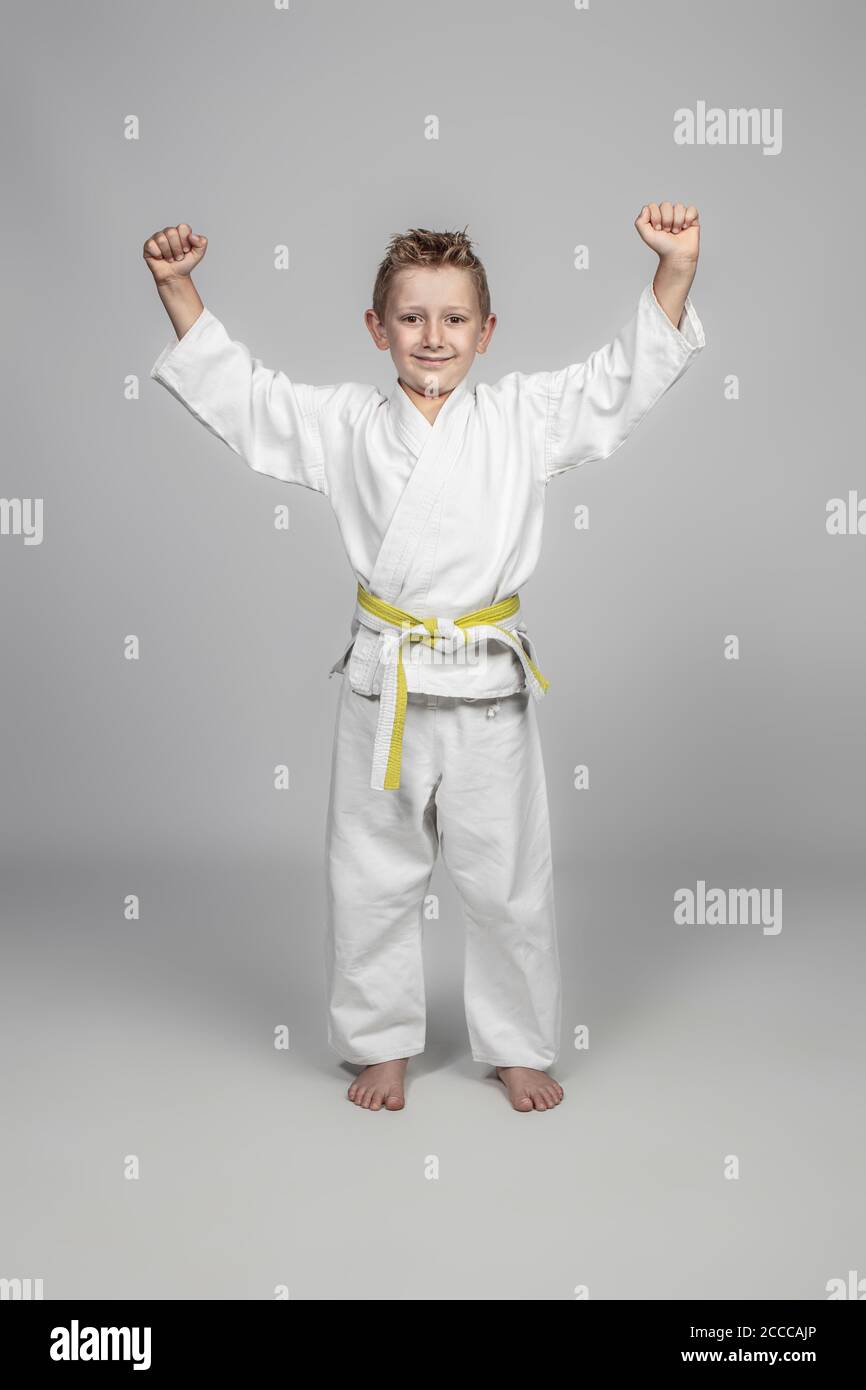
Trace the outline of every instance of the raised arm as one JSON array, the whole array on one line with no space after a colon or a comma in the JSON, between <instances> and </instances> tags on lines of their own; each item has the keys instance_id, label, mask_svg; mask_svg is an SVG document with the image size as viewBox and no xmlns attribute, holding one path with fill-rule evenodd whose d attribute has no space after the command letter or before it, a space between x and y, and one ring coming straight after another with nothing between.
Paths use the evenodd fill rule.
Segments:
<instances>
[{"instance_id":1,"label":"raised arm","mask_svg":"<svg viewBox=\"0 0 866 1390\"><path fill-rule=\"evenodd\" d=\"M193 233L187 224L180 224L155 233L146 241L143 252L145 261L154 277L155 285L178 338L182 338L201 313L204 306L191 279L191 271L202 261L207 249L207 237Z\"/></svg>"},{"instance_id":2,"label":"raised arm","mask_svg":"<svg viewBox=\"0 0 866 1390\"><path fill-rule=\"evenodd\" d=\"M293 382L282 372L265 367L241 342L231 339L220 320L203 305L189 273L201 262L207 248L207 238L193 233L186 223L156 233L144 243L144 256L175 332L151 367L150 376L171 392L192 414L256 471L328 494L320 415L339 387L312 387Z\"/></svg>"},{"instance_id":3,"label":"raised arm","mask_svg":"<svg viewBox=\"0 0 866 1390\"><path fill-rule=\"evenodd\" d=\"M682 376L705 345L705 334L688 294L696 270L699 245L698 209L666 203L645 205L634 224L642 238L660 257L653 281L645 286L633 316L612 340L580 363L546 374L548 392L545 455L546 476L551 478L593 460L607 458L624 442L657 401Z\"/></svg>"}]
</instances>

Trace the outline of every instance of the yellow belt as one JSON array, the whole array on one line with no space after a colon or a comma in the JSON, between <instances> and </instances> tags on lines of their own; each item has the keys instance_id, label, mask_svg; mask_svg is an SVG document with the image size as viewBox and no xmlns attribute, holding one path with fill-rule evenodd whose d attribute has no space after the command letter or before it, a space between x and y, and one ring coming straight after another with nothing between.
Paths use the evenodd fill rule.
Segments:
<instances>
[{"instance_id":1,"label":"yellow belt","mask_svg":"<svg viewBox=\"0 0 866 1390\"><path fill-rule=\"evenodd\" d=\"M407 688L403 657L403 646L406 641L421 641L432 647L438 642L441 650L455 650L458 642L467 643L471 632L488 632L511 648L523 666L527 685L535 699L542 698L550 683L541 673L513 631L501 624L519 611L519 596L515 594L493 605L470 612L452 620L433 617L421 618L397 608L372 594L359 581L357 592L358 606L365 613L368 625L385 634L382 651L383 672L378 721L370 786L375 789L390 790L399 789L403 738L407 701Z\"/></svg>"}]
</instances>

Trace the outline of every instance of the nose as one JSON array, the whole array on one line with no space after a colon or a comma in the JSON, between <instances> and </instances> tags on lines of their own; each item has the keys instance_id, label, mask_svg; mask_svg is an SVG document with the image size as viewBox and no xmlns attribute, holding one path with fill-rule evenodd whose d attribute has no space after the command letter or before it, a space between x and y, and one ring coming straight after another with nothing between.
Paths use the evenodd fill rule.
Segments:
<instances>
[{"instance_id":1,"label":"nose","mask_svg":"<svg viewBox=\"0 0 866 1390\"><path fill-rule=\"evenodd\" d=\"M423 336L423 340L426 345L433 346L441 346L445 341L445 330L444 323L436 318L435 314L430 314L427 319L425 325L425 332Z\"/></svg>"}]
</instances>

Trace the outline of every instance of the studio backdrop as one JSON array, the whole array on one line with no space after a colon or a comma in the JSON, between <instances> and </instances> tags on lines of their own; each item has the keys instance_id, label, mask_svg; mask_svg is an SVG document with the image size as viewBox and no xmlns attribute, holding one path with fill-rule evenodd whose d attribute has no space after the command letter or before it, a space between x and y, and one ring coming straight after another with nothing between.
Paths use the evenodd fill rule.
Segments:
<instances>
[{"instance_id":1,"label":"studio backdrop","mask_svg":"<svg viewBox=\"0 0 866 1390\"><path fill-rule=\"evenodd\" d=\"M385 0L52 4L4 6L2 609L2 972L4 1161L0 1271L8 1295L142 1298L827 1298L864 1257L862 1066L866 483L856 432L863 395L859 279L862 12L856 4L451 0L432 6ZM323 840L339 679L327 673L347 642L356 588L327 499L252 471L149 376L172 332L141 255L152 231L184 221L210 239L195 281L205 304L257 358L302 383L369 382L390 393L393 367L363 327L376 269L390 236L411 227L468 231L486 267L499 326L474 382L580 363L627 322L657 263L633 227L642 204L667 198L700 208L702 257L691 293L708 345L617 453L550 482L541 563L520 597L550 689L537 708L549 792L564 989L562 1103L552 1115L517 1116L469 1056L462 1008L460 899L439 863L425 929L429 1035L401 1115L370 1115L345 1102L348 1074L325 1042Z\"/></svg>"}]
</instances>

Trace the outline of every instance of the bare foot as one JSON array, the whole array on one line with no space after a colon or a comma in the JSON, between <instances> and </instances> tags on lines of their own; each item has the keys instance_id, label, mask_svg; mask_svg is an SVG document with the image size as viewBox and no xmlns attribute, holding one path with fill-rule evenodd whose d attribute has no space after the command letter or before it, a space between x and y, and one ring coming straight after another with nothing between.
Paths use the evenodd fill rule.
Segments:
<instances>
[{"instance_id":1,"label":"bare foot","mask_svg":"<svg viewBox=\"0 0 866 1390\"><path fill-rule=\"evenodd\" d=\"M361 1107L376 1110L383 1107L390 1110L404 1109L404 1077L408 1059L403 1058L370 1065L363 1069L348 1090L348 1098Z\"/></svg>"},{"instance_id":2,"label":"bare foot","mask_svg":"<svg viewBox=\"0 0 866 1390\"><path fill-rule=\"evenodd\" d=\"M525 1112L553 1108L560 1103L564 1096L563 1089L556 1080L544 1072L530 1068L515 1067L496 1067L496 1073L505 1086L514 1109Z\"/></svg>"}]
</instances>

